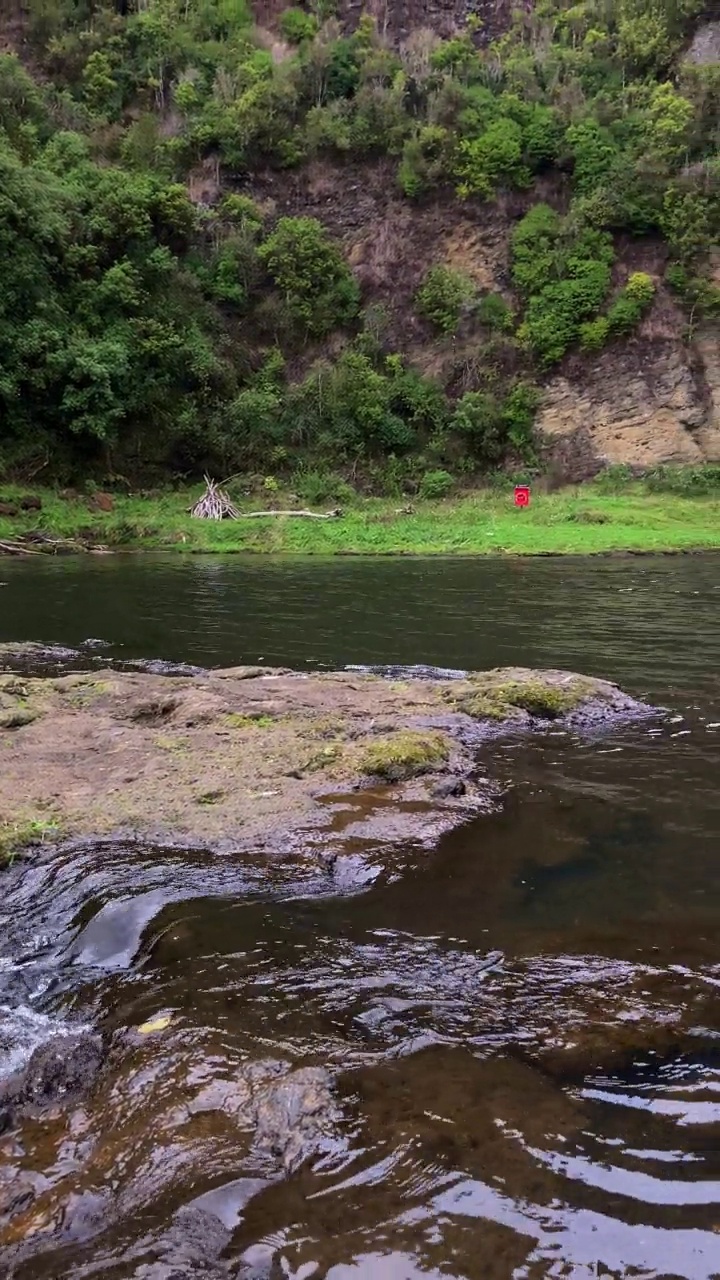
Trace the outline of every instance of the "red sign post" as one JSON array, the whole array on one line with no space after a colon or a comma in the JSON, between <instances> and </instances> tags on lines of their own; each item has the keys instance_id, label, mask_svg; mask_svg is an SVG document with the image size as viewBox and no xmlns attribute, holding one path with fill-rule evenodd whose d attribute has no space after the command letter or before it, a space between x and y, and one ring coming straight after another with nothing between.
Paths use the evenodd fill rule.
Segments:
<instances>
[{"instance_id":1,"label":"red sign post","mask_svg":"<svg viewBox=\"0 0 720 1280\"><path fill-rule=\"evenodd\" d=\"M529 486L516 486L514 490L514 505L521 508L530 506L530 490Z\"/></svg>"}]
</instances>

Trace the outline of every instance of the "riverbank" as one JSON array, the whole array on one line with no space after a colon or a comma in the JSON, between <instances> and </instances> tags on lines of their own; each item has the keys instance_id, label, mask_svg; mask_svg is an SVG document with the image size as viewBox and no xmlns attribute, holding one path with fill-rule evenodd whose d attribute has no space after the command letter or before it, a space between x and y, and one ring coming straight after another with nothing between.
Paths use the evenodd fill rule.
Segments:
<instances>
[{"instance_id":1,"label":"riverbank","mask_svg":"<svg viewBox=\"0 0 720 1280\"><path fill-rule=\"evenodd\" d=\"M0 489L0 505L16 506L27 492L40 501L40 509L18 510L16 515L0 515L0 543L9 543L35 532L80 545L118 549L176 550L182 552L318 555L483 555L603 554L626 552L662 553L720 548L720 497L712 496L687 497L674 493L652 493L639 481L611 494L591 484L550 494L533 493L529 509L515 508L511 491L479 490L441 501L356 498L343 507L341 516L325 520L280 516L215 522L192 519L187 508L198 495L198 488L143 497L112 494L106 502L110 510L98 510L98 497L62 497L50 490ZM259 509L307 506L286 494L237 497L238 508L245 513ZM313 508L322 512L333 504Z\"/></svg>"}]
</instances>

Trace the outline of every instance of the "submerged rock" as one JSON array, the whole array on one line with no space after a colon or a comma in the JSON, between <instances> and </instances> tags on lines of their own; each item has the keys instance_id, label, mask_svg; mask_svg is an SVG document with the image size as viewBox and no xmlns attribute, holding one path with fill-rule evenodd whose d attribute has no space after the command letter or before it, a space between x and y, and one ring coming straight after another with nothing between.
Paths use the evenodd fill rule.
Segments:
<instances>
[{"instance_id":1,"label":"submerged rock","mask_svg":"<svg viewBox=\"0 0 720 1280\"><path fill-rule=\"evenodd\" d=\"M0 1080L0 1111L13 1115L34 1115L57 1103L69 1104L85 1095L92 1084L104 1060L104 1050L101 1037L91 1032L81 1032L71 1035L58 1035L36 1048L23 1068Z\"/></svg>"},{"instance_id":2,"label":"submerged rock","mask_svg":"<svg viewBox=\"0 0 720 1280\"><path fill-rule=\"evenodd\" d=\"M526 1027L516 1047L524 1059L561 1083L574 1083L596 1073L622 1073L640 1062L671 1060L685 1053L720 1048L720 997L713 983L705 984L690 971L635 966L611 961L597 962L592 966L567 966L566 983L553 981L551 969L546 970L554 995L538 1013L536 1025ZM526 999L528 1013L539 1006L528 984ZM572 982L575 968L578 982Z\"/></svg>"},{"instance_id":3,"label":"submerged rock","mask_svg":"<svg viewBox=\"0 0 720 1280\"><path fill-rule=\"evenodd\" d=\"M257 1103L255 1147L259 1153L266 1153L281 1160L285 1171L290 1172L321 1151L337 1144L337 1126L341 1118L332 1093L332 1078L326 1070L318 1067L307 1067L292 1071L261 1094Z\"/></svg>"},{"instance_id":4,"label":"submerged rock","mask_svg":"<svg viewBox=\"0 0 720 1280\"><path fill-rule=\"evenodd\" d=\"M230 1233L215 1216L192 1205L177 1211L170 1227L156 1242L150 1251L155 1257L138 1265L132 1273L132 1280L218 1280L229 1276L228 1265L220 1260L220 1255L230 1240Z\"/></svg>"}]
</instances>

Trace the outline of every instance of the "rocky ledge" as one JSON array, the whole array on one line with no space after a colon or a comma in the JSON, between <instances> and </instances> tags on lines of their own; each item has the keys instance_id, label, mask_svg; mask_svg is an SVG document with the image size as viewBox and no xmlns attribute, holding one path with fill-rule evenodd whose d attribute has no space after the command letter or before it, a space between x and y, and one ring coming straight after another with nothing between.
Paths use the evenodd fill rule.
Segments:
<instances>
[{"instance_id":1,"label":"rocky ledge","mask_svg":"<svg viewBox=\"0 0 720 1280\"><path fill-rule=\"evenodd\" d=\"M347 798L355 828L376 821L385 839L403 837L397 821L403 805L417 827L420 814L430 821L435 835L490 799L492 788L478 778L477 745L491 736L557 722L582 728L634 717L650 711L607 681L560 671L507 668L449 678L447 674L411 679L356 672L305 676L287 671L242 667L184 676L107 670L34 678L6 672L0 676L0 852L7 857L32 844L66 838L131 836L154 842L183 842L206 848L263 847L327 823L332 800Z\"/></svg>"}]
</instances>

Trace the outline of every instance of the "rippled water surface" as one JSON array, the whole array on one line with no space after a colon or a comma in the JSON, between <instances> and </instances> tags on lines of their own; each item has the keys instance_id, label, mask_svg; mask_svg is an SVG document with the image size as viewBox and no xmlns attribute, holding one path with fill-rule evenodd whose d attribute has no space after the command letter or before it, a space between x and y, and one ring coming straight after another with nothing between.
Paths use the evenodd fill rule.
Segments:
<instances>
[{"instance_id":1,"label":"rippled water surface","mask_svg":"<svg viewBox=\"0 0 720 1280\"><path fill-rule=\"evenodd\" d=\"M17 1280L244 1275L384 1280L626 1276L720 1277L720 558L500 561L301 561L129 558L0 564L0 640L34 640L71 646L104 639L108 648L84 648L86 662L158 658L201 665L280 664L302 669L373 663L471 668L513 663L565 667L616 679L631 693L668 708L661 718L583 739L559 730L486 748L478 766L506 789L504 806L443 838L437 850L407 852L400 873L350 896L320 896L279 867L202 853L89 845L9 872L0 909L0 1061L6 1071L59 1026L100 1025L114 1045L101 1088L79 1103L0 1134L0 1223L3 1211L2 1168L21 1172L31 1190L1 1228L6 1272ZM283 1151L262 1140L265 1090L308 1066L329 1068L335 1083L332 1100ZM173 1215L188 1204L209 1211L226 1232L218 1249L209 1236L171 1238ZM136 1029L159 1018L162 1029L145 1035Z\"/></svg>"}]
</instances>

